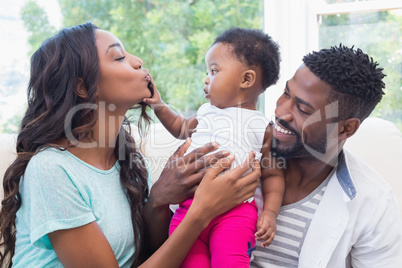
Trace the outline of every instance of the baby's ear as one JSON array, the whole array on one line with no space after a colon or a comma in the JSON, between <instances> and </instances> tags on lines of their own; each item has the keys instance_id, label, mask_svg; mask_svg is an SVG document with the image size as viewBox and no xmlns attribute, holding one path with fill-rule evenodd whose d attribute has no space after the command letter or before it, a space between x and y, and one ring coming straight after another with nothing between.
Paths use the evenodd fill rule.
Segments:
<instances>
[{"instance_id":1,"label":"baby's ear","mask_svg":"<svg viewBox=\"0 0 402 268\"><path fill-rule=\"evenodd\" d=\"M242 75L241 88L249 88L253 86L256 82L256 77L257 79L256 73L255 71L250 69L251 70L246 70Z\"/></svg>"},{"instance_id":2,"label":"baby's ear","mask_svg":"<svg viewBox=\"0 0 402 268\"><path fill-rule=\"evenodd\" d=\"M87 99L88 95L87 89L85 87L84 82L82 78L80 78L79 77L78 82L76 90L76 94L83 99Z\"/></svg>"}]
</instances>

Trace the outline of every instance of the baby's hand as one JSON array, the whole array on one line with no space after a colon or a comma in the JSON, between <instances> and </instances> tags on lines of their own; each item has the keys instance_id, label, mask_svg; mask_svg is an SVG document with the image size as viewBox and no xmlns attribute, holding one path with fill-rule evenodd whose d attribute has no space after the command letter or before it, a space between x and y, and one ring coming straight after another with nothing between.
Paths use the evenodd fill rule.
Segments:
<instances>
[{"instance_id":1,"label":"baby's hand","mask_svg":"<svg viewBox=\"0 0 402 268\"><path fill-rule=\"evenodd\" d=\"M276 216L272 211L266 210L261 213L258 219L257 224L257 231L255 234L256 240L261 241L261 246L265 247L271 244L274 238L276 230Z\"/></svg>"},{"instance_id":2,"label":"baby's hand","mask_svg":"<svg viewBox=\"0 0 402 268\"><path fill-rule=\"evenodd\" d=\"M151 75L149 74L151 86L153 89L153 93L152 97L148 98L144 98L143 101L145 103L152 109L156 112L162 109L164 106L165 105L161 98L161 97L158 91Z\"/></svg>"}]
</instances>

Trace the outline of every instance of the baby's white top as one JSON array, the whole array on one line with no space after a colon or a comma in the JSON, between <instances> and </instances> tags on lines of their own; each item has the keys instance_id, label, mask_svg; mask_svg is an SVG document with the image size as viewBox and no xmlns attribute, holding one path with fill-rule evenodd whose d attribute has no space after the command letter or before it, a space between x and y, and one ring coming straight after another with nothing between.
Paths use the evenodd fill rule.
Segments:
<instances>
[{"instance_id":1,"label":"baby's white top","mask_svg":"<svg viewBox=\"0 0 402 268\"><path fill-rule=\"evenodd\" d=\"M265 131L270 121L259 111L235 107L231 107L222 109L212 105L207 102L198 109L196 117L199 123L191 137L192 141L191 145L187 153L210 142L216 142L220 144L218 151L225 150L229 151L235 155L235 160L232 164L232 169L244 162L248 154L252 151L256 151L256 158L261 159L261 150L263 143Z\"/></svg>"},{"instance_id":2,"label":"baby's white top","mask_svg":"<svg viewBox=\"0 0 402 268\"><path fill-rule=\"evenodd\" d=\"M210 142L215 142L219 143L219 149L213 153L218 151L227 150L235 155L235 159L231 165L231 169L235 168L246 160L248 154L252 151L256 151L256 159L260 160L262 155L261 150L263 144L265 132L270 121L259 111L235 107L231 107L222 109L207 103L198 109L196 117L198 121L197 127L191 137L192 141L190 148L185 152L188 153ZM252 201L252 199L247 201Z\"/></svg>"}]
</instances>

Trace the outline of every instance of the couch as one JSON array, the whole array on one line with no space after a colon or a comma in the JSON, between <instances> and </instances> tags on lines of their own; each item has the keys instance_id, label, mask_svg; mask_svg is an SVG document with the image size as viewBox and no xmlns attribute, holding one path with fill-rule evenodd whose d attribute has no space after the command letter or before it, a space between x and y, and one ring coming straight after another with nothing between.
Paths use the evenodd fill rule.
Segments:
<instances>
[{"instance_id":1,"label":"couch","mask_svg":"<svg viewBox=\"0 0 402 268\"><path fill-rule=\"evenodd\" d=\"M402 214L402 135L395 125L389 121L378 118L368 118L362 124L357 133L348 140L345 145L345 149L350 151L374 168L390 185L396 195ZM161 124L154 124L150 126L147 138L141 142L141 150L148 160L152 174L153 183L158 178L168 158L183 141L177 140L167 132ZM16 134L0 134L0 177L3 178L6 169L16 157L15 148ZM133 135L136 141L140 140L135 127L133 127ZM3 199L3 191L1 186L0 198Z\"/></svg>"}]
</instances>

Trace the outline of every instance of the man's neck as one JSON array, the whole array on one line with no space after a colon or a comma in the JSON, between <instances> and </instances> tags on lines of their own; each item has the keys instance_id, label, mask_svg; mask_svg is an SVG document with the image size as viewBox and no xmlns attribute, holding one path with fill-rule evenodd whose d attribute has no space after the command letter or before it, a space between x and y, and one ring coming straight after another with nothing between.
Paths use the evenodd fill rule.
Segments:
<instances>
[{"instance_id":1,"label":"man's neck","mask_svg":"<svg viewBox=\"0 0 402 268\"><path fill-rule=\"evenodd\" d=\"M311 158L296 158L287 160L286 164L285 175L285 194L283 202L284 205L294 203L304 198L317 188L327 177L333 169L333 167L319 160Z\"/></svg>"}]
</instances>

